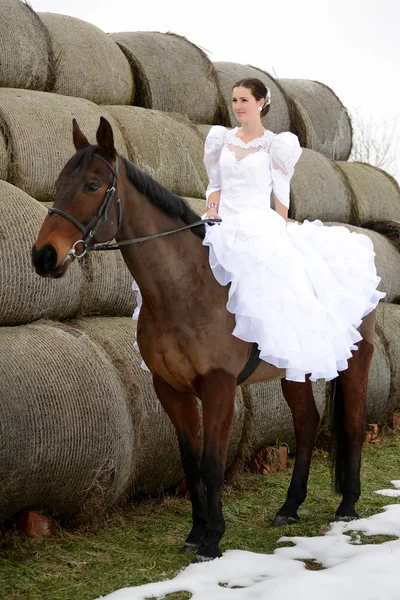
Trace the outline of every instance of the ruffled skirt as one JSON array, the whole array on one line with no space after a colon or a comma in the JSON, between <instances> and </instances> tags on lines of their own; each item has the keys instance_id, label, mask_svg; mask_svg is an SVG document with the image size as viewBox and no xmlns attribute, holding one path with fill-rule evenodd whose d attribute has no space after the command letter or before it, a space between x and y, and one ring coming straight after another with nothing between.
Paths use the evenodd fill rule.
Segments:
<instances>
[{"instance_id":1,"label":"ruffled skirt","mask_svg":"<svg viewBox=\"0 0 400 600\"><path fill-rule=\"evenodd\" d=\"M362 339L358 329L363 317L373 310L385 294L376 290L380 280L376 273L373 245L367 236L355 233L342 226L326 227L319 221L299 223L287 223L272 209L262 210L251 210L225 219L219 224L212 226L206 225L206 235L203 244L209 247L210 265L216 279L223 286L230 284L227 309L235 315L236 325L232 333L241 340L258 343L261 359L279 368L286 369L286 379L304 383L306 374L311 374L311 380L336 378L338 371L346 369L352 351L357 350L356 343Z\"/></svg>"}]
</instances>

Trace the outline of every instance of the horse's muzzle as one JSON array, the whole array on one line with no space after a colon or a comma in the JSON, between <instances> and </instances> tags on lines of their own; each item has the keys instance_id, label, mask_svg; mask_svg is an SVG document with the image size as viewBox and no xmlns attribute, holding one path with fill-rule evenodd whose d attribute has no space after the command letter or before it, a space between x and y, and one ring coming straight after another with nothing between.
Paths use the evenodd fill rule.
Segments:
<instances>
[{"instance_id":1,"label":"horse's muzzle","mask_svg":"<svg viewBox=\"0 0 400 600\"><path fill-rule=\"evenodd\" d=\"M63 276L66 271L70 260L66 261L57 267L58 256L57 252L53 246L48 244L39 249L38 251L34 245L32 251L32 263L37 274L43 277L59 278L59 277Z\"/></svg>"}]
</instances>

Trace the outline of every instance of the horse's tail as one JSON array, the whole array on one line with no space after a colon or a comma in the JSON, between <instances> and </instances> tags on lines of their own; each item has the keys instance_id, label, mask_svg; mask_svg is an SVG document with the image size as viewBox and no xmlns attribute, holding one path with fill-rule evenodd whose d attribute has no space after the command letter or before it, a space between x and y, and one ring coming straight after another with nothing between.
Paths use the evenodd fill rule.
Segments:
<instances>
[{"instance_id":1,"label":"horse's tail","mask_svg":"<svg viewBox=\"0 0 400 600\"><path fill-rule=\"evenodd\" d=\"M344 398L343 389L339 376L334 381L333 386L332 417L331 421L332 425L332 437L330 451L332 474L332 479L334 483L335 490L339 493L343 493L344 487L344 480L349 448L347 438L344 427Z\"/></svg>"}]
</instances>

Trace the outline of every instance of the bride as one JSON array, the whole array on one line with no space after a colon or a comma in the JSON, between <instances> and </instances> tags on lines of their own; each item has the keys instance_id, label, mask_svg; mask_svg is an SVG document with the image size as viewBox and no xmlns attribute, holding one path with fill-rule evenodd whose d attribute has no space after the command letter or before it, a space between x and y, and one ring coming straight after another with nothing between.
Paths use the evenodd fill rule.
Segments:
<instances>
[{"instance_id":1,"label":"bride","mask_svg":"<svg viewBox=\"0 0 400 600\"><path fill-rule=\"evenodd\" d=\"M221 286L230 285L227 309L235 315L236 325L232 334L245 341L258 343L261 359L277 367L286 369L286 379L303 383L308 373L312 381L321 378L331 380L348 366L348 360L362 338L357 330L363 317L373 310L385 294L376 290L380 280L375 269L373 244L367 236L351 232L343 226L324 227L321 221L299 223L287 222L291 179L301 151L297 136L289 132L275 134L264 128L261 119L270 109L270 92L259 79L242 79L233 86L233 110L241 126L230 130L220 126L211 127L205 143L204 160L209 180L207 191L207 218L222 219L217 226L206 225L204 244L209 247L210 267ZM271 194L273 194L275 208L271 209Z\"/></svg>"}]
</instances>

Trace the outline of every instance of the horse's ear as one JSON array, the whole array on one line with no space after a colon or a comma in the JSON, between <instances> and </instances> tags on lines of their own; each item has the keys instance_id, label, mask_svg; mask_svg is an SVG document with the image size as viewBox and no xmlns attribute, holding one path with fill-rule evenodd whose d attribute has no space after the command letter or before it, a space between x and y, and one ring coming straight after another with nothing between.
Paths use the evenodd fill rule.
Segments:
<instances>
[{"instance_id":1,"label":"horse's ear","mask_svg":"<svg viewBox=\"0 0 400 600\"><path fill-rule=\"evenodd\" d=\"M89 142L86 137L82 132L75 118L73 120L73 142L76 149L78 151L82 148L87 145L89 145Z\"/></svg>"},{"instance_id":2,"label":"horse's ear","mask_svg":"<svg viewBox=\"0 0 400 600\"><path fill-rule=\"evenodd\" d=\"M116 151L114 145L114 140L113 131L111 126L109 122L102 116L100 118L100 124L96 134L97 144L100 151L104 156L110 159L115 159L116 155Z\"/></svg>"}]
</instances>

